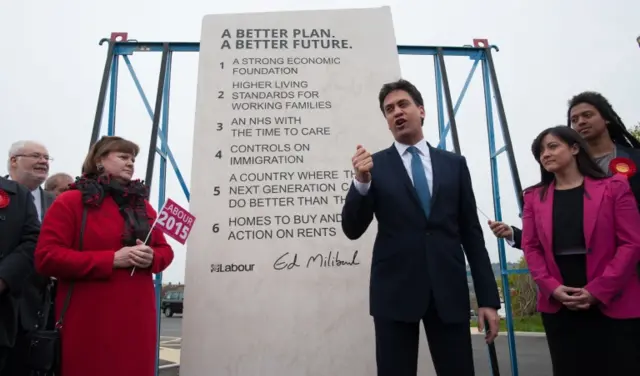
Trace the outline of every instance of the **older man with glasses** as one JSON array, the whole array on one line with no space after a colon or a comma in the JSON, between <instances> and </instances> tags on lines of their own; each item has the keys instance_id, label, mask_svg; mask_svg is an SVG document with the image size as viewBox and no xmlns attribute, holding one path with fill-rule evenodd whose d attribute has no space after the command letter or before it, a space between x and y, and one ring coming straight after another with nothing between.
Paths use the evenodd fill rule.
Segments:
<instances>
[{"instance_id":1,"label":"older man with glasses","mask_svg":"<svg viewBox=\"0 0 640 376\"><path fill-rule=\"evenodd\" d=\"M18 141L11 145L7 166L9 173L8 178L28 188L31 192L34 198L34 202L40 219L44 218L44 214L53 201L54 197L53 195L45 193L41 186L47 178L49 173L49 164L52 159L49 154L47 148L43 145L34 141Z\"/></svg>"},{"instance_id":2,"label":"older man with glasses","mask_svg":"<svg viewBox=\"0 0 640 376\"><path fill-rule=\"evenodd\" d=\"M54 194L46 191L41 187L49 175L49 167L52 160L46 147L38 142L26 140L13 143L10 148L8 155L7 166L9 175L5 177L25 187L30 191L40 222L44 219L46 212L53 202L55 198ZM28 345L21 343L27 333L50 323L51 297L53 284L49 277L37 275L34 270L31 275L27 276L27 282L22 291L20 298L18 335L15 349L16 353L12 355L10 361L20 364L21 351ZM12 369L16 376L28 375L29 370Z\"/></svg>"}]
</instances>

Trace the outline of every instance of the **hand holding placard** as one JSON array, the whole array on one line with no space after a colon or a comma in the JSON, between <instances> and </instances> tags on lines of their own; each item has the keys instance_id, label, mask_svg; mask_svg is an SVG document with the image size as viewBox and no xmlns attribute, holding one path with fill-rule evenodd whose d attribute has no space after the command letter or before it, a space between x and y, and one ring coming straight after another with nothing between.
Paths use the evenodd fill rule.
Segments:
<instances>
[{"instance_id":1,"label":"hand holding placard","mask_svg":"<svg viewBox=\"0 0 640 376\"><path fill-rule=\"evenodd\" d=\"M164 204L149 231L147 237L144 242L138 241L138 245L146 245L148 242L154 229L157 228L180 243L184 245L189 235L195 221L195 217L188 211L170 199L167 199L166 203ZM153 250L148 247L151 251L151 261L153 258ZM131 275L135 274L135 266L132 271ZM144 254L139 256L144 258Z\"/></svg>"},{"instance_id":2,"label":"hand holding placard","mask_svg":"<svg viewBox=\"0 0 640 376\"><path fill-rule=\"evenodd\" d=\"M134 246L132 254L131 252L131 257L135 264L140 267L145 268L150 267L153 261L154 253L153 249L148 246L143 242L141 240L137 239L135 248Z\"/></svg>"}]
</instances>

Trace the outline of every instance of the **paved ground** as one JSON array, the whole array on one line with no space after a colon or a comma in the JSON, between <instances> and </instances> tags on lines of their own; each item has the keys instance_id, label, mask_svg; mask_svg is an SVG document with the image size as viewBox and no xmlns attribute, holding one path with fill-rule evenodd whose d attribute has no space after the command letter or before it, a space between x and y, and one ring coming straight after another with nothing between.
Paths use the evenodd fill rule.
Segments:
<instances>
[{"instance_id":1,"label":"paved ground","mask_svg":"<svg viewBox=\"0 0 640 376\"><path fill-rule=\"evenodd\" d=\"M166 318L163 314L162 316L161 323L161 336L172 337L181 337L182 315L176 315L170 318Z\"/></svg>"},{"instance_id":2,"label":"paved ground","mask_svg":"<svg viewBox=\"0 0 640 376\"><path fill-rule=\"evenodd\" d=\"M176 316L169 318L162 316L161 326L160 361L161 370L160 371L159 376L178 376L179 367L170 367L173 365L179 364L180 358L181 338L181 329L182 319L180 316Z\"/></svg>"},{"instance_id":3,"label":"paved ground","mask_svg":"<svg viewBox=\"0 0 640 376\"><path fill-rule=\"evenodd\" d=\"M548 376L552 374L549 355L545 336L540 336L516 335L516 351L518 362L518 376ZM491 372L488 355L488 351L482 335L473 335L474 358L477 376L491 376ZM495 343L499 366L501 376L512 376L511 369L509 352L506 333L497 338Z\"/></svg>"},{"instance_id":4,"label":"paved ground","mask_svg":"<svg viewBox=\"0 0 640 376\"><path fill-rule=\"evenodd\" d=\"M545 337L538 335L516 335L516 345L519 376L551 376L550 360ZM179 363L179 356L182 318L178 315L171 318L162 317L161 328L161 358L165 359L164 364L171 364L171 361ZM491 376L487 348L482 335L473 335L474 356L477 376ZM498 357L501 376L512 376L506 334L501 334L496 341L496 350ZM178 376L178 369L173 369L165 369L160 372L160 376Z\"/></svg>"}]
</instances>

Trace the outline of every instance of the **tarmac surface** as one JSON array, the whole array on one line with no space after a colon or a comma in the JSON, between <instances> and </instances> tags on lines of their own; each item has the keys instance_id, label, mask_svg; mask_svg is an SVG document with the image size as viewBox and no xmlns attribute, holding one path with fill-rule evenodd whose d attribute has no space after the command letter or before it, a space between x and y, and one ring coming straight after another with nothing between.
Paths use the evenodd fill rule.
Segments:
<instances>
[{"instance_id":1,"label":"tarmac surface","mask_svg":"<svg viewBox=\"0 0 640 376\"><path fill-rule=\"evenodd\" d=\"M516 348L519 376L548 376L552 374L549 353L544 335L537 333L516 334ZM179 315L171 318L162 317L161 326L161 365L160 376L178 376L179 368L181 341L181 331L182 319ZM476 368L476 376L492 376L488 354L488 350L482 335L476 334L472 329L473 336L474 360ZM501 376L512 376L510 357L506 333L501 333L495 342L497 356Z\"/></svg>"}]
</instances>

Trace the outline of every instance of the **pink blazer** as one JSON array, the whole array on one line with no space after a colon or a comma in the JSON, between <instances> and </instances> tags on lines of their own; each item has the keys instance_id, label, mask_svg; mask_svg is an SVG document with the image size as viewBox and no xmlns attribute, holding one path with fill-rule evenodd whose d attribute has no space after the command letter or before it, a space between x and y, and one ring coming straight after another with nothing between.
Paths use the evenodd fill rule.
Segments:
<instances>
[{"instance_id":1,"label":"pink blazer","mask_svg":"<svg viewBox=\"0 0 640 376\"><path fill-rule=\"evenodd\" d=\"M626 177L614 176L603 180L585 178L584 215L584 232L587 249L587 277L588 283L585 289L601 302L599 306L602 312L611 318L640 318L640 281L637 274L636 266L640 259L640 213ZM541 201L539 188L529 190L524 194L523 227L523 250L531 274L538 287L537 307L540 312L556 313L563 305L552 297L553 291L563 283L560 271L555 261L552 246L552 209L555 185L551 183L545 198Z\"/></svg>"}]
</instances>

